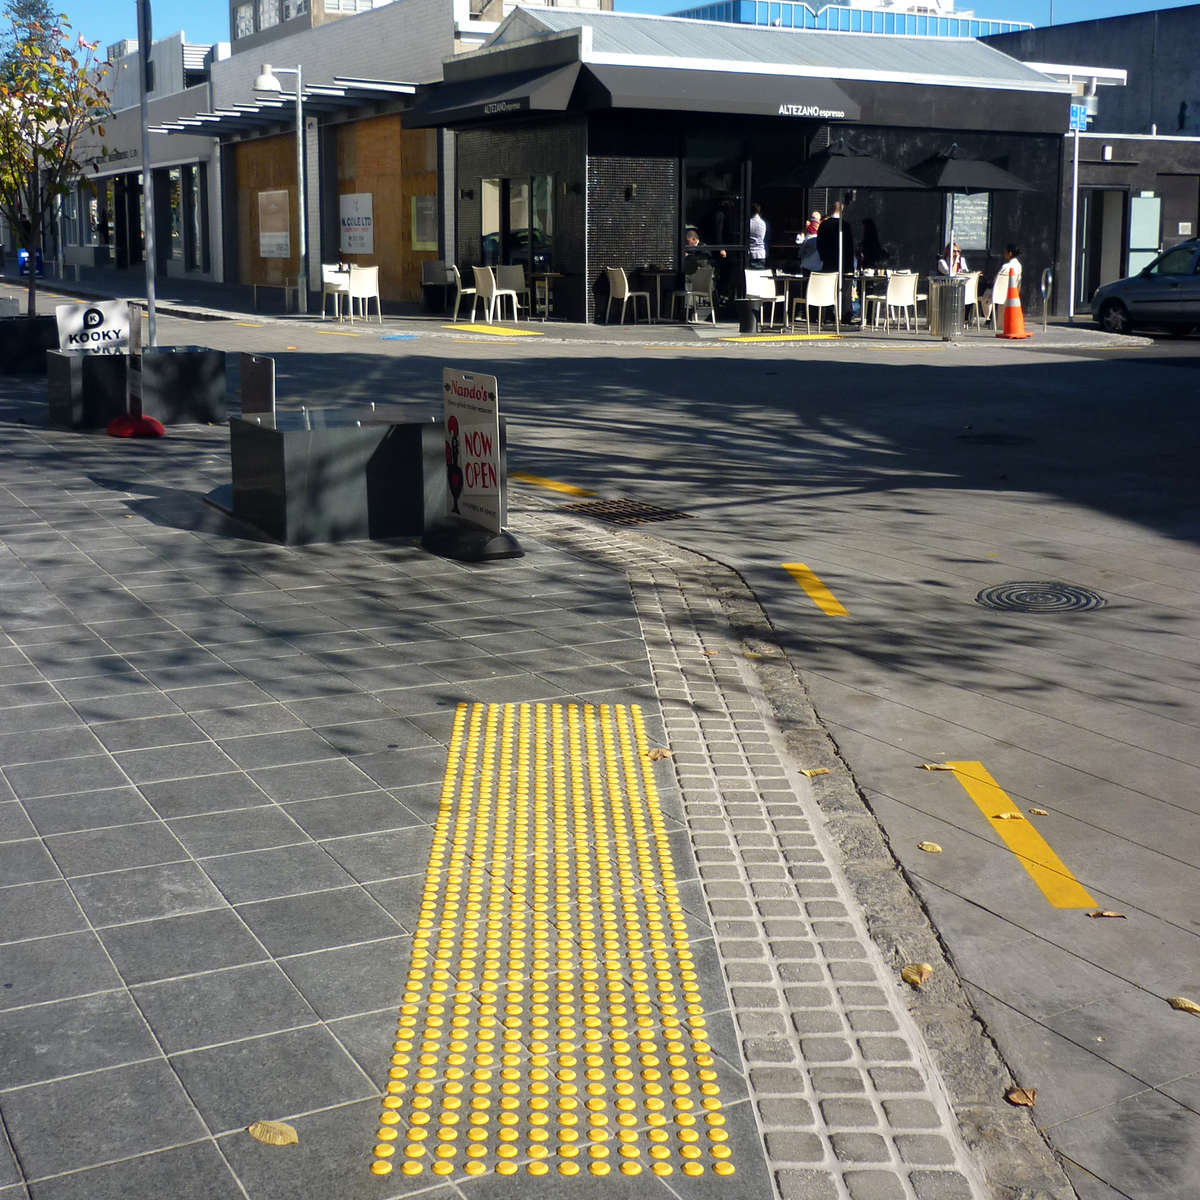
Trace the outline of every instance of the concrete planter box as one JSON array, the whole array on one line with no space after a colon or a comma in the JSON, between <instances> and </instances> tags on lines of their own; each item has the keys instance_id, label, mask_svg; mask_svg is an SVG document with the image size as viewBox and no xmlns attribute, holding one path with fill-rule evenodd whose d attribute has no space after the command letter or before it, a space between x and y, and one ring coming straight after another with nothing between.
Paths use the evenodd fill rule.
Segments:
<instances>
[{"instance_id":1,"label":"concrete planter box","mask_svg":"<svg viewBox=\"0 0 1200 1200\"><path fill-rule=\"evenodd\" d=\"M126 412L126 387L128 359L126 355L90 355L52 350L47 353L48 422L53 429L85 429L106 427L113 418Z\"/></svg>"},{"instance_id":2,"label":"concrete planter box","mask_svg":"<svg viewBox=\"0 0 1200 1200\"><path fill-rule=\"evenodd\" d=\"M198 346L144 348L141 357L142 379L141 415L155 418L165 425L184 423L220 423L226 421L226 353Z\"/></svg>"},{"instance_id":3,"label":"concrete planter box","mask_svg":"<svg viewBox=\"0 0 1200 1200\"><path fill-rule=\"evenodd\" d=\"M59 348L59 337L56 318L52 316L16 316L0 318L0 374L44 375L47 369L46 352Z\"/></svg>"}]
</instances>

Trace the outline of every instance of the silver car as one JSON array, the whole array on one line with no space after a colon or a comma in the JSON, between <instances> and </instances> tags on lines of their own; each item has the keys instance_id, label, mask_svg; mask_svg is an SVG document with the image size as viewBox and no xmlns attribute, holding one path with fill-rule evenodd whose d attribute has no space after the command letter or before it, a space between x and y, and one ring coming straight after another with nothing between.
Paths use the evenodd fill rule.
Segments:
<instances>
[{"instance_id":1,"label":"silver car","mask_svg":"<svg viewBox=\"0 0 1200 1200\"><path fill-rule=\"evenodd\" d=\"M1115 333L1129 333L1134 327L1150 327L1168 329L1175 333L1184 334L1200 327L1200 238L1180 243L1167 250L1136 275L1099 287L1090 301L1093 318L1104 330Z\"/></svg>"}]
</instances>

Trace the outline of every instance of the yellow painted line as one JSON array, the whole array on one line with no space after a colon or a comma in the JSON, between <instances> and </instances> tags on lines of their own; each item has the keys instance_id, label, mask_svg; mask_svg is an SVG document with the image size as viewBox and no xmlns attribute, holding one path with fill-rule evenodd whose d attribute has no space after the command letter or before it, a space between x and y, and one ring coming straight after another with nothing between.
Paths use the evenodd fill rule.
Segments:
<instances>
[{"instance_id":1,"label":"yellow painted line","mask_svg":"<svg viewBox=\"0 0 1200 1200\"><path fill-rule=\"evenodd\" d=\"M979 761L947 762L958 781L987 819L994 830L1014 854L1053 907L1060 908L1096 908L1096 901L1078 881L1024 815L1017 819L997 819L998 814L1018 812L1016 806Z\"/></svg>"},{"instance_id":2,"label":"yellow painted line","mask_svg":"<svg viewBox=\"0 0 1200 1200\"><path fill-rule=\"evenodd\" d=\"M524 472L509 472L509 479L533 485L564 494L580 497L591 497L597 494L592 491Z\"/></svg>"},{"instance_id":3,"label":"yellow painted line","mask_svg":"<svg viewBox=\"0 0 1200 1200\"><path fill-rule=\"evenodd\" d=\"M721 337L719 341L730 342L781 342L831 340L838 340L841 335L835 334L783 334L779 335L750 335Z\"/></svg>"},{"instance_id":4,"label":"yellow painted line","mask_svg":"<svg viewBox=\"0 0 1200 1200\"><path fill-rule=\"evenodd\" d=\"M542 332L537 331L488 325L460 324L456 323L442 328L456 332L467 332L475 334L498 337L539 337L544 336Z\"/></svg>"},{"instance_id":5,"label":"yellow painted line","mask_svg":"<svg viewBox=\"0 0 1200 1200\"><path fill-rule=\"evenodd\" d=\"M849 613L805 563L785 563L781 566L790 574L823 613L830 616L845 616Z\"/></svg>"},{"instance_id":6,"label":"yellow painted line","mask_svg":"<svg viewBox=\"0 0 1200 1200\"><path fill-rule=\"evenodd\" d=\"M362 336L356 332L332 330L315 330L316 333L323 336L334 336L354 338Z\"/></svg>"},{"instance_id":7,"label":"yellow painted line","mask_svg":"<svg viewBox=\"0 0 1200 1200\"><path fill-rule=\"evenodd\" d=\"M484 1174L546 1176L732 1175L734 1167L704 1008L639 707L524 703L459 705L456 713L373 1156L372 1173L441 1177Z\"/></svg>"},{"instance_id":8,"label":"yellow painted line","mask_svg":"<svg viewBox=\"0 0 1200 1200\"><path fill-rule=\"evenodd\" d=\"M235 324L242 327L257 328L262 328L264 323L244 321L237 321Z\"/></svg>"}]
</instances>

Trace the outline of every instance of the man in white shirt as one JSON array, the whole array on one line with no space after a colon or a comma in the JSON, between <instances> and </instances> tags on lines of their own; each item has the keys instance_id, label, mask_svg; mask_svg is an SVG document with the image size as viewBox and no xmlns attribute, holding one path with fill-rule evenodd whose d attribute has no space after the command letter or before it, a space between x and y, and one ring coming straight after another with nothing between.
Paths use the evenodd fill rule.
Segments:
<instances>
[{"instance_id":1,"label":"man in white shirt","mask_svg":"<svg viewBox=\"0 0 1200 1200\"><path fill-rule=\"evenodd\" d=\"M752 215L749 222L749 265L751 269L761 269L766 267L767 255L766 239L767 235L767 224L762 216L762 209L760 203L752 203Z\"/></svg>"}]
</instances>

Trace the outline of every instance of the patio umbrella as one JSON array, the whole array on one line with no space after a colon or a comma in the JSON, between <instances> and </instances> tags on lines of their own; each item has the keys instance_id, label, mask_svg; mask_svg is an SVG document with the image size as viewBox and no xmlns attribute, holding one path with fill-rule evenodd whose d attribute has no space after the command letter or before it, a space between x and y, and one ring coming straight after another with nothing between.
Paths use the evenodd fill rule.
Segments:
<instances>
[{"instance_id":1,"label":"patio umbrella","mask_svg":"<svg viewBox=\"0 0 1200 1200\"><path fill-rule=\"evenodd\" d=\"M784 186L841 190L861 188L883 190L925 190L926 183L850 145L845 138L839 138L827 147L811 155L790 172L782 182ZM840 304L843 269L843 227L839 224L838 247L838 291ZM844 206L840 220L847 219Z\"/></svg>"}]
</instances>

